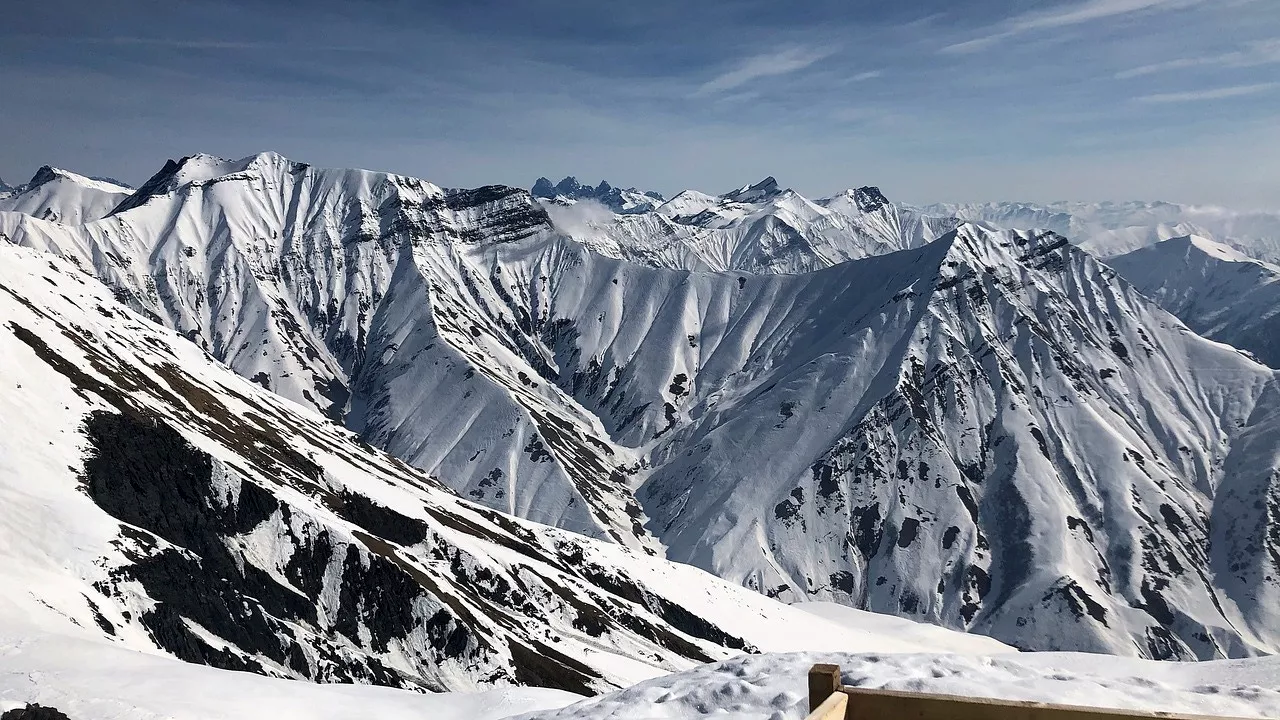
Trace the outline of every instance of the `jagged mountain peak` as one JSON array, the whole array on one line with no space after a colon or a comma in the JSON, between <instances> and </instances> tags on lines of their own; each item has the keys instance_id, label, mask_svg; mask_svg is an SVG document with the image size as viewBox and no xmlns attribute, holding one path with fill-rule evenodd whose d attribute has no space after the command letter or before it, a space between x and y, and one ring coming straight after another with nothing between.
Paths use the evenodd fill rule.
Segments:
<instances>
[{"instance_id":1,"label":"jagged mountain peak","mask_svg":"<svg viewBox=\"0 0 1280 720\"><path fill-rule=\"evenodd\" d=\"M49 165L44 165L36 171L31 180L26 185L21 186L21 190L33 190L50 182L61 180L73 183L88 189L109 193L117 194L131 192L131 188L106 179L88 177L71 171Z\"/></svg>"},{"instance_id":2,"label":"jagged mountain peak","mask_svg":"<svg viewBox=\"0 0 1280 720\"><path fill-rule=\"evenodd\" d=\"M748 203L759 203L770 199L778 195L782 192L776 179L771 175L754 184L749 184L719 196L724 200L731 202Z\"/></svg>"},{"instance_id":3,"label":"jagged mountain peak","mask_svg":"<svg viewBox=\"0 0 1280 720\"><path fill-rule=\"evenodd\" d=\"M836 211L850 213L854 212L863 214L876 212L884 208L892 208L893 205L877 186L863 186L862 187L846 189L835 195L818 201L819 205Z\"/></svg>"},{"instance_id":4,"label":"jagged mountain peak","mask_svg":"<svg viewBox=\"0 0 1280 720\"><path fill-rule=\"evenodd\" d=\"M575 176L567 176L558 183L552 184L548 178L540 177L531 188L531 194L536 198L564 204L584 200L599 202L615 212L626 214L633 214L651 211L664 201L663 195L654 191L641 191L634 187L626 188L617 187L603 179L594 187L579 183Z\"/></svg>"},{"instance_id":5,"label":"jagged mountain peak","mask_svg":"<svg viewBox=\"0 0 1280 720\"><path fill-rule=\"evenodd\" d=\"M95 179L53 166L46 165L41 167L26 184L0 192L0 212L17 212L54 222L69 224L80 224L101 218L132 192L131 188L102 179Z\"/></svg>"}]
</instances>

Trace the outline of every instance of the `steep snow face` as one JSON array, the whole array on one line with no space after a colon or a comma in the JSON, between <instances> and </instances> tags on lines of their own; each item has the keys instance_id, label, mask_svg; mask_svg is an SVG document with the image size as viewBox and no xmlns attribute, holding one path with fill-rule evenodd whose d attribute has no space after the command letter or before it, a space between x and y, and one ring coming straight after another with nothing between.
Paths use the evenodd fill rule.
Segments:
<instances>
[{"instance_id":1,"label":"steep snow face","mask_svg":"<svg viewBox=\"0 0 1280 720\"><path fill-rule=\"evenodd\" d=\"M791 190L781 190L773 177L719 197L691 191L682 192L652 212L618 217L585 214L551 214L555 228L602 254L656 267L702 271L734 270L757 273L796 274L826 267L842 262L926 244L958 226L958 222L948 218L932 218L891 204L875 187L852 190L816 203Z\"/></svg>"},{"instance_id":2,"label":"steep snow face","mask_svg":"<svg viewBox=\"0 0 1280 720\"><path fill-rule=\"evenodd\" d=\"M182 660L270 676L436 690L463 690L485 685L530 685L588 694L747 651L866 647L865 635L685 566L506 516L459 499L435 479L359 442L351 433L230 373L193 344L117 304L107 288L52 256L4 244L0 249L0 499L0 659L37 636L171 654Z\"/></svg>"},{"instance_id":3,"label":"steep snow face","mask_svg":"<svg viewBox=\"0 0 1280 720\"><path fill-rule=\"evenodd\" d=\"M99 275L132 305L182 333L240 374L296 402L312 406L361 433L366 440L444 478L462 493L513 514L638 546L655 545L642 527L644 516L626 488L637 458L610 443L599 422L539 377L547 360L522 345L530 319L507 309L502 290L469 264L463 253L468 246L549 234L546 214L522 191L497 187L448 192L421 180L365 171L320 170L268 153L233 162L201 155L170 163L106 219L74 228L0 212L0 233L23 245L55 251Z\"/></svg>"},{"instance_id":4,"label":"steep snow face","mask_svg":"<svg viewBox=\"0 0 1280 720\"><path fill-rule=\"evenodd\" d=\"M40 169L27 184L14 188L0 187L0 212L16 212L34 216L46 220L74 225L92 221L105 216L131 193L131 189L108 181L96 180L60 169L47 166Z\"/></svg>"},{"instance_id":5,"label":"steep snow face","mask_svg":"<svg viewBox=\"0 0 1280 720\"><path fill-rule=\"evenodd\" d=\"M617 188L602 180L597 186L582 185L574 177L570 176L553 185L546 177L540 177L533 185L531 193L534 197L562 205L570 205L583 200L595 201L614 212L625 214L647 212L652 211L664 202L662 194L652 191L641 191L635 188Z\"/></svg>"},{"instance_id":6,"label":"steep snow face","mask_svg":"<svg viewBox=\"0 0 1280 720\"><path fill-rule=\"evenodd\" d=\"M1140 290L1178 317L1199 334L1247 350L1270 367L1280 367L1280 267L1253 259L1234 249L1201 237L1188 236L1164 241L1131 253L1108 259L1107 263L1117 270Z\"/></svg>"},{"instance_id":7,"label":"steep snow face","mask_svg":"<svg viewBox=\"0 0 1280 720\"><path fill-rule=\"evenodd\" d=\"M985 231L970 225L929 246L797 276L700 274L644 269L566 243L497 245L482 249L499 275L530 294L523 304L553 332L558 384L601 420L615 442L647 451L648 473L638 495L669 555L782 599L820 598L984 632L1019 646L1189 658L1247 654L1275 648L1273 557L1259 544L1230 556L1221 550L1233 524L1210 517L1224 486L1242 498L1267 496L1280 447L1264 401L1275 391L1275 374L1232 349L1203 340L1059 235ZM1235 591L1214 580L1230 564L1249 580ZM1271 526L1267 509L1245 512L1260 531Z\"/></svg>"},{"instance_id":8,"label":"steep snow face","mask_svg":"<svg viewBox=\"0 0 1280 720\"><path fill-rule=\"evenodd\" d=\"M1024 229L1049 229L1067 237L1096 256L1106 258L1120 255L1172 238L1196 235L1230 246L1253 258L1273 263L1280 263L1280 212L1245 212L1210 206L1193 206L1162 202L1091 203L1061 202L1043 205L1002 202L964 205L941 204L927 206L921 210L930 215L952 216L997 227Z\"/></svg>"}]
</instances>

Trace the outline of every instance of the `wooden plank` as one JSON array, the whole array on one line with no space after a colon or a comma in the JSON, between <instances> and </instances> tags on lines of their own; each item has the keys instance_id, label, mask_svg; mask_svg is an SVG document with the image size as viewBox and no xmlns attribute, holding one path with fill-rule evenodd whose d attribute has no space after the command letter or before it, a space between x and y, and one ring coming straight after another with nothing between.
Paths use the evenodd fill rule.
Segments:
<instances>
[{"instance_id":1,"label":"wooden plank","mask_svg":"<svg viewBox=\"0 0 1280 720\"><path fill-rule=\"evenodd\" d=\"M837 693L841 688L841 670L838 665L828 664L815 664L808 673L809 709L811 713L818 709L831 695Z\"/></svg>"},{"instance_id":2,"label":"wooden plank","mask_svg":"<svg viewBox=\"0 0 1280 720\"><path fill-rule=\"evenodd\" d=\"M1161 718L1169 720L1208 720L1208 716L1201 716L1053 704L1037 702L1004 700L844 687L841 693L849 696L846 720L974 720L1121 720L1135 718Z\"/></svg>"},{"instance_id":3,"label":"wooden plank","mask_svg":"<svg viewBox=\"0 0 1280 720\"><path fill-rule=\"evenodd\" d=\"M809 714L806 720L845 720L848 713L849 696L842 692L836 692L831 695Z\"/></svg>"}]
</instances>

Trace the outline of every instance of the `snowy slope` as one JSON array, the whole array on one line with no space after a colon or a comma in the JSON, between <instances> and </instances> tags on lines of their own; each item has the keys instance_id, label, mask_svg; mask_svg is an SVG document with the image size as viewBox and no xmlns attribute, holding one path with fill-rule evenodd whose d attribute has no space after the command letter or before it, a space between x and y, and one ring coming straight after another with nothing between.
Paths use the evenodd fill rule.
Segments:
<instances>
[{"instance_id":1,"label":"snowy slope","mask_svg":"<svg viewBox=\"0 0 1280 720\"><path fill-rule=\"evenodd\" d=\"M546 216L526 192L496 187L447 192L418 179L356 170L321 170L268 153L233 162L200 155L170 163L106 219L76 228L0 212L0 234L21 245L54 250L98 275L136 308L184 334L240 374L285 397L331 415L374 444L447 481L460 492L515 515L639 546L654 545L641 526L643 515L626 490L637 460L609 443L598 421L538 378L544 359L527 360L517 326L530 318L498 313L503 295L462 257L467 246L549 234Z\"/></svg>"},{"instance_id":2,"label":"snowy slope","mask_svg":"<svg viewBox=\"0 0 1280 720\"><path fill-rule=\"evenodd\" d=\"M1181 319L1200 335L1249 351L1270 367L1280 367L1280 267L1253 259L1227 246L1195 235L1167 240L1106 261L1143 292Z\"/></svg>"},{"instance_id":3,"label":"snowy slope","mask_svg":"<svg viewBox=\"0 0 1280 720\"><path fill-rule=\"evenodd\" d=\"M61 169L45 166L40 169L27 184L14 188L0 188L0 212L19 212L56 222L79 224L96 220L106 215L131 193L131 189L108 181L96 180Z\"/></svg>"},{"instance_id":4,"label":"snowy slope","mask_svg":"<svg viewBox=\"0 0 1280 720\"><path fill-rule=\"evenodd\" d=\"M1280 212L1246 212L1211 206L1195 206L1161 202L1135 202L1117 203L1058 202L1041 205L1026 203L1002 202L961 205L941 204L925 206L920 212L932 215L949 216L1002 228L1052 230L1067 237L1096 256L1106 258L1123 254L1169 239L1191 235L1197 235L1232 247L1255 259L1280 264Z\"/></svg>"},{"instance_id":5,"label":"snowy slope","mask_svg":"<svg viewBox=\"0 0 1280 720\"><path fill-rule=\"evenodd\" d=\"M538 688L503 688L471 693L426 694L391 688L352 684L316 684L209 668L150 653L127 649L111 643L46 635L32 635L15 640L9 636L0 651L0 713L32 703L57 709L73 719L112 720L240 720L265 716L282 720L343 720L366 715L388 720L497 720L533 710L556 709L582 698L574 694Z\"/></svg>"},{"instance_id":6,"label":"snowy slope","mask_svg":"<svg viewBox=\"0 0 1280 720\"><path fill-rule=\"evenodd\" d=\"M1245 494L1262 491L1278 459L1274 420L1261 408L1276 386L1275 374L1231 349L1202 340L1089 257L1052 234L991 233L970 227L925 247L795 276L693 274L647 269L594 254L573 243L528 242L488 247L493 273L526 292L530 315L546 319L561 385L597 416L620 445L646 449L650 469L638 494L670 556L783 599L819 598L983 632L1025 648L1087 650L1166 657L1209 657L1266 651L1276 645L1267 554L1211 555L1212 540L1232 527L1209 518L1223 487ZM1213 579L1229 562L1243 578L1230 596ZM1261 438L1247 450L1236 444L1255 426ZM1231 476L1237 454L1253 469ZM1252 510L1249 521L1270 525Z\"/></svg>"},{"instance_id":7,"label":"snowy slope","mask_svg":"<svg viewBox=\"0 0 1280 720\"><path fill-rule=\"evenodd\" d=\"M1275 689L1280 676L1280 664L1274 659L1181 664L1144 661L1081 654L1049 653L996 657L913 655L793 654L746 657L652 680L608 695L581 701L565 708L516 716L521 720L692 720L707 718L730 720L802 720L808 711L806 672L817 661L841 665L845 685L906 691L1231 717L1274 717L1280 714L1280 693Z\"/></svg>"},{"instance_id":8,"label":"snowy slope","mask_svg":"<svg viewBox=\"0 0 1280 720\"><path fill-rule=\"evenodd\" d=\"M621 547L504 516L456 498L435 479L359 442L353 434L230 373L193 344L118 305L106 288L53 256L8 245L0 249L0 503L0 664L20 665L24 652L57 654L61 646L89 642L271 676L434 690L471 690L482 686L529 685L588 694L747 651L865 647L865 635L697 571Z\"/></svg>"},{"instance_id":9,"label":"snowy slope","mask_svg":"<svg viewBox=\"0 0 1280 720\"><path fill-rule=\"evenodd\" d=\"M559 233L528 194L508 187L448 192L419 180L363 171L321 170L267 154L235 162L200 156L174 162L107 219L76 228L0 213L0 232L19 244L58 251L110 282L120 296L194 340L247 378L341 420L363 437L486 506L697 565L738 584L790 601L819 599L989 634L1015 646L1184 658L1250 655L1278 648L1274 469L1280 464L1280 397L1274 372L1227 347L1201 339L1101 264L1052 233L992 231L967 224L926 245L926 236L894 236L906 251L867 253L867 236L849 233L894 209L868 187L819 204L782 190L755 204L717 199L696 225L655 212L616 218L675 229L666 246ZM765 233L748 242L684 244L680 232L725 233L782 226L831 229L789 249ZM737 261L785 274L712 273L670 268L738 266ZM876 257L828 266L847 251Z\"/></svg>"}]
</instances>

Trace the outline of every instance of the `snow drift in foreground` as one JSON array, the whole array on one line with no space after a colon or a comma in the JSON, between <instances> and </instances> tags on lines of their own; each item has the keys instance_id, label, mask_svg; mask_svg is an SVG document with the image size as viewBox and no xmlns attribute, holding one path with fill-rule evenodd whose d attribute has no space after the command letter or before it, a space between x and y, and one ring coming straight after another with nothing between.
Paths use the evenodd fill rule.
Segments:
<instances>
[{"instance_id":1,"label":"snow drift in foreground","mask_svg":"<svg viewBox=\"0 0 1280 720\"><path fill-rule=\"evenodd\" d=\"M815 662L834 663L842 666L844 685L966 696L1038 701L1140 710L1244 717L1280 715L1280 659L1191 663L1167 663L1074 653L1019 654L1007 656L831 654L798 653L743 657L648 681L627 689L551 711L539 711L520 716L518 720L693 720L712 716L720 720L798 720L807 716L807 672Z\"/></svg>"},{"instance_id":2,"label":"snow drift in foreground","mask_svg":"<svg viewBox=\"0 0 1280 720\"><path fill-rule=\"evenodd\" d=\"M275 720L345 720L358 717L375 717L381 720L498 720L517 713L561 707L581 697L561 691L538 688L504 688L475 693L424 694L378 686L341 684L316 684L216 669L97 642L55 637L40 637L11 642L9 637L0 642L0 713L32 703L55 708L75 720L243 720L247 718L271 718Z\"/></svg>"}]
</instances>

